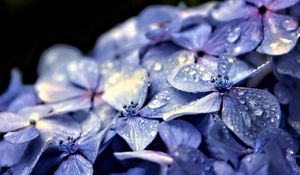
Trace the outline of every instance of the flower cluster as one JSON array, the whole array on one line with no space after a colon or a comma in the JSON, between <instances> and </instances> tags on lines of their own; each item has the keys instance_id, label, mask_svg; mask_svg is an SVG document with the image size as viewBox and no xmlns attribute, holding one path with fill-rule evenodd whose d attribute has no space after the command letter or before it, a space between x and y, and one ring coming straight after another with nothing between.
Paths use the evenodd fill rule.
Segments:
<instances>
[{"instance_id":1,"label":"flower cluster","mask_svg":"<svg viewBox=\"0 0 300 175\"><path fill-rule=\"evenodd\" d=\"M142 11L138 16L131 18L99 37L95 47L88 55L84 55L76 48L62 44L51 47L42 54L38 68L38 80L32 85L23 85L20 71L16 69L12 70L11 81L7 90L0 97L0 174L8 175L51 174L85 175L100 174L127 175L235 175L251 175L300 174L300 169L296 163L300 130L300 45L297 41L300 35L297 19L300 19L298 0L229 0L221 2L210 2L195 8L165 6L151 6Z\"/></svg>"}]
</instances>

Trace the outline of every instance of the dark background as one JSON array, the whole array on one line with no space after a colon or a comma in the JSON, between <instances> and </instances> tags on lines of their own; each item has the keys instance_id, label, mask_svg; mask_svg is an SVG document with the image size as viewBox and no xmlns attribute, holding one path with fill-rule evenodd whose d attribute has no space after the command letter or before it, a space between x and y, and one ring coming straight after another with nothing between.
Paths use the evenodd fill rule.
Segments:
<instances>
[{"instance_id":1,"label":"dark background","mask_svg":"<svg viewBox=\"0 0 300 175\"><path fill-rule=\"evenodd\" d=\"M84 0L80 1L72 0L0 0L0 92L4 91L7 87L10 77L10 70L14 67L19 68L23 74L24 82L32 84L36 79L36 70L39 57L43 50L56 43L66 43L77 47L86 53L92 49L98 36L129 17L137 15L143 8L153 4L168 4L177 5L181 0L110 0L106 1L102 0ZM200 4L201 0L185 0L185 3L190 6Z\"/></svg>"}]
</instances>

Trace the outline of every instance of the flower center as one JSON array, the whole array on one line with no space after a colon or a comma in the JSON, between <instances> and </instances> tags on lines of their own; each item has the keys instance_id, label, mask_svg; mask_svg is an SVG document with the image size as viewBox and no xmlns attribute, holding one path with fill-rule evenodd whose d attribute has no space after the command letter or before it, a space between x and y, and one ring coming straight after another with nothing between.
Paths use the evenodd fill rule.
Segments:
<instances>
[{"instance_id":1,"label":"flower center","mask_svg":"<svg viewBox=\"0 0 300 175\"><path fill-rule=\"evenodd\" d=\"M68 137L67 140L60 140L59 143L59 150L67 154L72 154L76 152L79 148L78 143L77 145L77 140L71 137Z\"/></svg>"},{"instance_id":2,"label":"flower center","mask_svg":"<svg viewBox=\"0 0 300 175\"><path fill-rule=\"evenodd\" d=\"M215 88L216 89L222 94L223 94L229 90L230 88L229 78L226 74L225 76L221 74L216 75L218 76L212 76L211 79L211 83L213 83Z\"/></svg>"},{"instance_id":3,"label":"flower center","mask_svg":"<svg viewBox=\"0 0 300 175\"><path fill-rule=\"evenodd\" d=\"M263 6L258 9L260 14L263 15L267 12L267 8L264 6Z\"/></svg>"},{"instance_id":4,"label":"flower center","mask_svg":"<svg viewBox=\"0 0 300 175\"><path fill-rule=\"evenodd\" d=\"M138 104L133 102L132 100L130 104L131 105L126 106L128 105L124 105L123 108L125 111L126 112L122 112L121 115L125 117L132 117L137 116L137 112L136 108Z\"/></svg>"},{"instance_id":5,"label":"flower center","mask_svg":"<svg viewBox=\"0 0 300 175\"><path fill-rule=\"evenodd\" d=\"M36 122L37 124L36 120L32 119L29 121L29 123L30 125L35 126L36 126Z\"/></svg>"}]
</instances>

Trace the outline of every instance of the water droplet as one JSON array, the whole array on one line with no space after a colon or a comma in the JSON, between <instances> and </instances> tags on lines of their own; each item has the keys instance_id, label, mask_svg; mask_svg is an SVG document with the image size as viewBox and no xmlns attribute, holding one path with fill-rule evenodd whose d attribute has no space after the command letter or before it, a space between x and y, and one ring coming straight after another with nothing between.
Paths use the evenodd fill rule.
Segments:
<instances>
[{"instance_id":1,"label":"water droplet","mask_svg":"<svg viewBox=\"0 0 300 175\"><path fill-rule=\"evenodd\" d=\"M203 82L204 81L207 81L211 79L211 75L209 73L205 73L202 77Z\"/></svg>"},{"instance_id":2,"label":"water droplet","mask_svg":"<svg viewBox=\"0 0 300 175\"><path fill-rule=\"evenodd\" d=\"M227 39L228 42L232 43L236 42L239 38L241 33L241 28L239 27L234 28L229 34L228 34L226 39Z\"/></svg>"},{"instance_id":3,"label":"water droplet","mask_svg":"<svg viewBox=\"0 0 300 175\"><path fill-rule=\"evenodd\" d=\"M292 31L296 29L297 29L298 25L298 22L296 20L292 19L286 19L288 20L284 20L282 24L284 29L287 31Z\"/></svg>"},{"instance_id":4,"label":"water droplet","mask_svg":"<svg viewBox=\"0 0 300 175\"><path fill-rule=\"evenodd\" d=\"M241 104L245 104L245 100L244 99L240 99L239 101Z\"/></svg>"},{"instance_id":5,"label":"water droplet","mask_svg":"<svg viewBox=\"0 0 300 175\"><path fill-rule=\"evenodd\" d=\"M153 70L157 71L161 71L162 69L163 68L161 63L155 63L153 66Z\"/></svg>"},{"instance_id":6,"label":"water droplet","mask_svg":"<svg viewBox=\"0 0 300 175\"><path fill-rule=\"evenodd\" d=\"M261 116L263 114L263 110L259 108L257 108L253 111L256 116Z\"/></svg>"},{"instance_id":7,"label":"water droplet","mask_svg":"<svg viewBox=\"0 0 300 175\"><path fill-rule=\"evenodd\" d=\"M239 89L237 93L238 93L239 96L241 96L245 94L245 90Z\"/></svg>"}]
</instances>

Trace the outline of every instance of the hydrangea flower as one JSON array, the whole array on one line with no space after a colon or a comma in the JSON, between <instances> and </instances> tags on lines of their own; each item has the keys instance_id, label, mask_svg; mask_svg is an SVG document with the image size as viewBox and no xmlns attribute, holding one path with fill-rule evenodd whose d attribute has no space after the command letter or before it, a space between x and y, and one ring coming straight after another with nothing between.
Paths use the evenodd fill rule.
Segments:
<instances>
[{"instance_id":1,"label":"hydrangea flower","mask_svg":"<svg viewBox=\"0 0 300 175\"><path fill-rule=\"evenodd\" d=\"M0 174L10 175L49 174L102 174L125 175L145 175L149 174L172 175L202 174L243 175L300 174L300 169L297 162L299 156L300 108L299 44L297 42L299 35L297 4L299 0L229 0L221 2L212 1L197 7L190 8L182 5L176 7L165 5L150 6L137 15L101 35L92 51L85 55L77 48L63 44L57 44L47 49L42 53L38 67L38 78L35 84L23 85L21 73L18 69L13 69L8 89L0 95Z\"/></svg>"},{"instance_id":2,"label":"hydrangea flower","mask_svg":"<svg viewBox=\"0 0 300 175\"><path fill-rule=\"evenodd\" d=\"M218 28L214 37L221 39L225 42L222 46L234 53L243 53L248 52L257 47L257 51L263 53L271 55L280 55L288 52L296 45L298 38L298 24L295 18L278 13L279 10L285 9L299 2L298 0L290 0L286 1L278 0L273 1L257 0L230 0L222 3L214 10L212 12L212 17L219 21L227 21L223 27ZM238 12L233 14L232 11Z\"/></svg>"},{"instance_id":3,"label":"hydrangea flower","mask_svg":"<svg viewBox=\"0 0 300 175\"><path fill-rule=\"evenodd\" d=\"M278 126L280 121L280 107L275 97L268 92L263 90L249 88L235 87L233 86L264 68L269 63L267 63L256 69L252 69L246 65L230 57L228 59L220 58L218 62L213 62L211 64L192 64L184 66L172 75L169 80L170 84L177 89L188 92L213 92L204 97L189 103L163 115L164 120L170 120L183 115L190 114L197 114L215 112L220 110L222 105L222 119L228 128L232 130L235 134L247 144L252 146L257 135L263 128L271 126ZM245 69L240 69L242 67Z\"/></svg>"}]
</instances>

